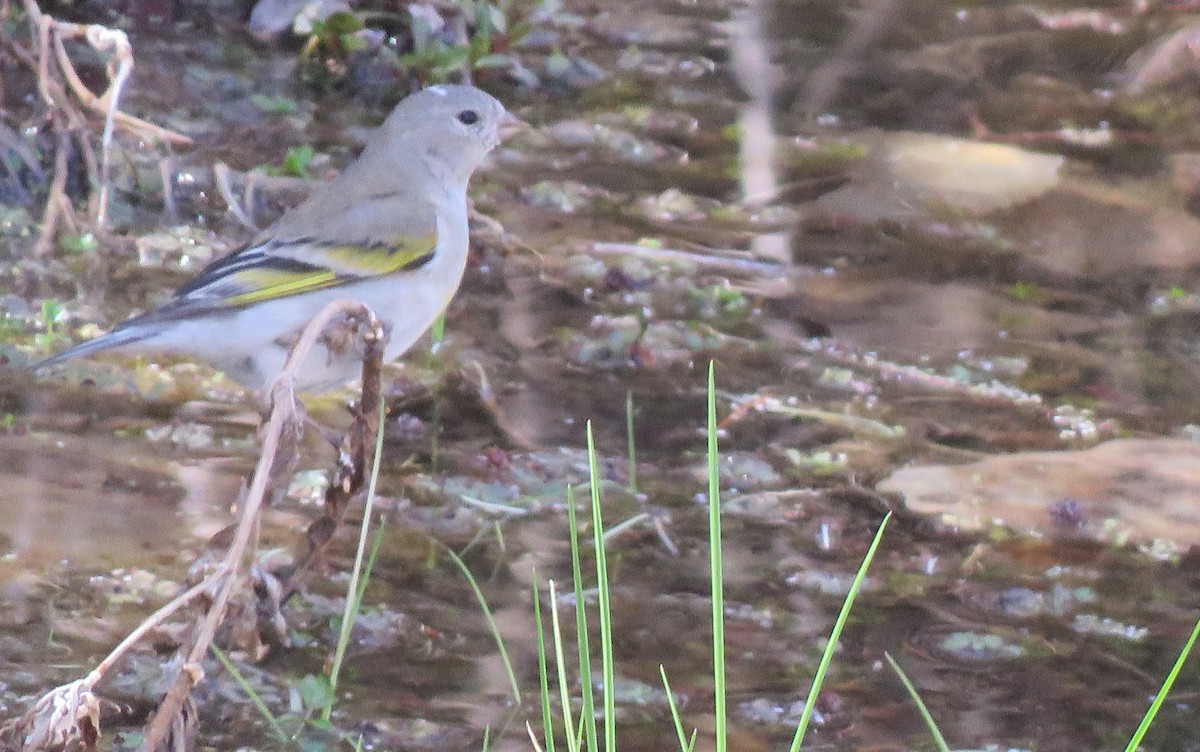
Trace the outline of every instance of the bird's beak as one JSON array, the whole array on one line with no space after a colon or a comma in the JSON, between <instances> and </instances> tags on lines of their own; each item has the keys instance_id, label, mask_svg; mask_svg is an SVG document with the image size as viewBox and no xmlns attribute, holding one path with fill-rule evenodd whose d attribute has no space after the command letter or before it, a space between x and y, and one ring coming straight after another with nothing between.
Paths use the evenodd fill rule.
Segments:
<instances>
[{"instance_id":1,"label":"bird's beak","mask_svg":"<svg viewBox=\"0 0 1200 752\"><path fill-rule=\"evenodd\" d=\"M510 112L505 112L499 123L497 131L500 140L503 141L526 131L530 129L530 125Z\"/></svg>"}]
</instances>

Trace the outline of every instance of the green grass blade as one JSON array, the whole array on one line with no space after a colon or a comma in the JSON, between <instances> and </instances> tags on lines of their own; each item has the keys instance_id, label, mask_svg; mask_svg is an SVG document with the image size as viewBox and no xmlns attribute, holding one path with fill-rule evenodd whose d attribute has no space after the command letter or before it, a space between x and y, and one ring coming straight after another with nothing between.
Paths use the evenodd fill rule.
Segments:
<instances>
[{"instance_id":1,"label":"green grass blade","mask_svg":"<svg viewBox=\"0 0 1200 752\"><path fill-rule=\"evenodd\" d=\"M606 752L616 752L615 705L615 672L613 656L610 598L607 573L606 550L601 506L600 479L591 420L586 426L588 460L591 495L591 506L598 594L599 626L599 635L601 642L601 651L603 686L603 712Z\"/></svg>"},{"instance_id":2,"label":"green grass blade","mask_svg":"<svg viewBox=\"0 0 1200 752\"><path fill-rule=\"evenodd\" d=\"M488 752L490 745L490 725L485 726L484 735L482 742L481 748L481 752Z\"/></svg>"},{"instance_id":3,"label":"green grass blade","mask_svg":"<svg viewBox=\"0 0 1200 752\"><path fill-rule=\"evenodd\" d=\"M632 390L627 390L625 407L627 452L628 491L635 496L638 492L636 447L634 433L634 411Z\"/></svg>"},{"instance_id":4,"label":"green grass blade","mask_svg":"<svg viewBox=\"0 0 1200 752\"><path fill-rule=\"evenodd\" d=\"M902 669L889 653L885 651L884 655L886 660L898 677L916 706L920 714L927 726L940 752L951 752L944 737L915 687Z\"/></svg>"},{"instance_id":5,"label":"green grass blade","mask_svg":"<svg viewBox=\"0 0 1200 752\"><path fill-rule=\"evenodd\" d=\"M549 593L551 608L552 631L555 649L556 663L560 697L560 702L564 725L564 731L568 752L579 752L580 745L576 731L577 726L574 722L574 716L571 709L561 627L558 612L558 598L554 580L549 580Z\"/></svg>"},{"instance_id":6,"label":"green grass blade","mask_svg":"<svg viewBox=\"0 0 1200 752\"><path fill-rule=\"evenodd\" d=\"M354 614L360 613L361 605L373 571L379 552L381 548L386 527L386 518L381 516L371 545L371 549L364 564L361 578L355 593L356 604Z\"/></svg>"},{"instance_id":7,"label":"green grass blade","mask_svg":"<svg viewBox=\"0 0 1200 752\"><path fill-rule=\"evenodd\" d=\"M843 603L830 635L829 640L818 666L789 752L798 752L802 743L814 710L817 698L843 629L848 619L851 609L864 580L870 564L874 557L892 514L889 510L883 519L853 581L850 589Z\"/></svg>"},{"instance_id":8,"label":"green grass blade","mask_svg":"<svg viewBox=\"0 0 1200 752\"><path fill-rule=\"evenodd\" d=\"M664 666L660 663L660 673L678 740L681 752L689 752L690 746L682 722L678 707L671 689Z\"/></svg>"},{"instance_id":9,"label":"green grass blade","mask_svg":"<svg viewBox=\"0 0 1200 752\"><path fill-rule=\"evenodd\" d=\"M582 727L590 752L598 752L594 697L592 683L590 657L590 648L584 598L578 532L573 487L567 486L567 497L568 520L572 559L572 567L576 614L577 642L579 657L581 691L582 695Z\"/></svg>"},{"instance_id":10,"label":"green grass blade","mask_svg":"<svg viewBox=\"0 0 1200 752\"><path fill-rule=\"evenodd\" d=\"M439 355L445 334L445 313L437 317L431 327L430 360L436 375L432 390L433 406L433 412L430 423L430 473L436 473L440 465L440 438L442 431L442 384L445 371L444 361Z\"/></svg>"},{"instance_id":11,"label":"green grass blade","mask_svg":"<svg viewBox=\"0 0 1200 752\"><path fill-rule=\"evenodd\" d=\"M271 728L273 733L280 742L286 745L290 742L290 737L259 695L224 652L214 644L209 649L215 656L246 695Z\"/></svg>"},{"instance_id":12,"label":"green grass blade","mask_svg":"<svg viewBox=\"0 0 1200 752\"><path fill-rule=\"evenodd\" d=\"M533 597L538 657L539 693L541 704L544 737L546 744L546 752L554 752L555 748L554 734L548 677L546 644L540 602L540 593L536 570L533 570Z\"/></svg>"},{"instance_id":13,"label":"green grass blade","mask_svg":"<svg viewBox=\"0 0 1200 752\"><path fill-rule=\"evenodd\" d=\"M1135 752L1153 722L1194 646L1200 633L1200 621L1197 621L1188 639L1138 727L1126 747L1126 752Z\"/></svg>"},{"instance_id":14,"label":"green grass blade","mask_svg":"<svg viewBox=\"0 0 1200 752\"><path fill-rule=\"evenodd\" d=\"M446 548L445 550L469 583L482 609L496 644L507 673L514 699L517 705L523 704L519 687L511 661L502 636L486 599L475 578L463 561L452 549Z\"/></svg>"},{"instance_id":15,"label":"green grass blade","mask_svg":"<svg viewBox=\"0 0 1200 752\"><path fill-rule=\"evenodd\" d=\"M707 395L707 436L710 565L714 693L714 713L716 745L717 752L724 752L727 748L727 724L724 640L723 569L721 542L720 499L715 394L715 363L710 360L708 372Z\"/></svg>"},{"instance_id":16,"label":"green grass blade","mask_svg":"<svg viewBox=\"0 0 1200 752\"><path fill-rule=\"evenodd\" d=\"M436 318L430 330L431 338L431 352L436 354L444 340L446 319L444 313Z\"/></svg>"},{"instance_id":17,"label":"green grass blade","mask_svg":"<svg viewBox=\"0 0 1200 752\"><path fill-rule=\"evenodd\" d=\"M363 568L371 517L376 494L382 452L385 418L385 404L381 398L378 408L377 432L371 469L355 561L347 591L338 640L330 670L329 678L331 697L335 697L339 678L354 623L361 607L361 595L359 583L363 576ZM332 702L322 709L321 718L329 722L332 712Z\"/></svg>"}]
</instances>

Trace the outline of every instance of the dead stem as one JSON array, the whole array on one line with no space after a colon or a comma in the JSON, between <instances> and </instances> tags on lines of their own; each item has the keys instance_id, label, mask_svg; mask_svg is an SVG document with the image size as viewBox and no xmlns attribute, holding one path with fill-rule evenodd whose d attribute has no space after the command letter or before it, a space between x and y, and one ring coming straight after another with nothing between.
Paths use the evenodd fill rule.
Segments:
<instances>
[{"instance_id":1,"label":"dead stem","mask_svg":"<svg viewBox=\"0 0 1200 752\"><path fill-rule=\"evenodd\" d=\"M736 274L747 274L777 277L786 273L787 268L784 264L736 251L724 252L712 250L702 252L662 248L654 248L625 243L601 242L579 243L573 250L582 253L603 256L636 256L660 262L692 264L703 268Z\"/></svg>"},{"instance_id":2,"label":"dead stem","mask_svg":"<svg viewBox=\"0 0 1200 752\"><path fill-rule=\"evenodd\" d=\"M281 581L280 598L283 603L299 590L307 573L322 556L342 523L352 498L363 488L372 456L377 431L381 430L377 408L382 398L382 355L386 342L386 335L381 324L373 322L372 330L363 335L367 348L364 358L361 399L355 413L354 423L341 440L334 476L325 494L322 516L310 524L295 556L295 564L278 574Z\"/></svg>"},{"instance_id":3,"label":"dead stem","mask_svg":"<svg viewBox=\"0 0 1200 752\"><path fill-rule=\"evenodd\" d=\"M271 413L264 435L262 450L241 513L233 541L230 545L222 567L224 573L213 601L193 635L175 680L147 725L141 749L145 752L157 752L171 736L193 688L204 677L201 665L225 616L231 595L246 581L246 560L250 542L259 525L260 512L271 479L278 476L276 459L287 430L291 429L290 441L298 440L298 432L304 430L295 401L294 389L298 374L309 354L330 325L348 319L363 327L367 349L363 371L363 404L378 404L384 329L372 313L361 304L350 300L331 302L306 326L289 354L283 370L273 383L271 390ZM360 420L351 432L354 443L361 443L368 428L379 429L376 420L365 424ZM366 472L361 461L355 472L361 478ZM365 453L357 452L354 457L365 459ZM360 409L360 413L371 414L371 409ZM368 403L368 391L375 397ZM375 441L373 430L369 441Z\"/></svg>"},{"instance_id":4,"label":"dead stem","mask_svg":"<svg viewBox=\"0 0 1200 752\"><path fill-rule=\"evenodd\" d=\"M191 145L191 138L120 111L116 109L116 101L133 65L132 48L124 32L97 25L83 25L55 20L48 16L41 15L45 23L54 30L53 43L61 71L71 91L86 108L100 115L109 116L129 133L138 137L181 145ZM112 51L120 63L116 71L108 70L110 83L104 94L97 96L81 81L61 41L65 39L83 39L99 52Z\"/></svg>"},{"instance_id":5,"label":"dead stem","mask_svg":"<svg viewBox=\"0 0 1200 752\"><path fill-rule=\"evenodd\" d=\"M216 162L213 167L214 184L225 201L229 210L241 225L254 232L261 230L246 213L234 193L231 182L231 169L223 162Z\"/></svg>"},{"instance_id":6,"label":"dead stem","mask_svg":"<svg viewBox=\"0 0 1200 752\"><path fill-rule=\"evenodd\" d=\"M27 49L7 34L0 35L0 42L24 65L35 73L38 95L49 110L48 120L56 136L55 170L44 212L42 229L34 248L35 255L44 256L53 250L55 235L64 221L74 224L74 211L65 192L69 162L70 138L64 138L64 133L74 138L88 174L88 184L92 188L89 202L97 230L103 230L108 213L112 156L114 133L118 127L140 139L176 144L191 144L190 138L119 111L119 99L134 66L132 46L123 31L99 25L86 25L60 21L42 12L36 0L24 0L33 49ZM98 52L108 56L106 67L108 86L99 97L85 85L76 71L64 43L67 39L84 41ZM88 122L79 106L104 117L98 160L88 134Z\"/></svg>"},{"instance_id":7,"label":"dead stem","mask_svg":"<svg viewBox=\"0 0 1200 752\"><path fill-rule=\"evenodd\" d=\"M34 248L34 255L39 258L49 256L54 250L58 224L63 211L63 204L66 199L65 189L68 176L68 154L71 140L68 132L56 124L59 118L55 117L57 142L54 171L45 206L39 235Z\"/></svg>"},{"instance_id":8,"label":"dead stem","mask_svg":"<svg viewBox=\"0 0 1200 752\"><path fill-rule=\"evenodd\" d=\"M164 157L159 160L158 164L160 177L163 188L164 204L169 217L173 221L178 221L179 217L178 208L175 200L173 188L174 184L175 162L174 157Z\"/></svg>"},{"instance_id":9,"label":"dead stem","mask_svg":"<svg viewBox=\"0 0 1200 752\"><path fill-rule=\"evenodd\" d=\"M109 100L105 115L105 123L101 144L101 163L100 167L101 185L96 213L96 223L103 228L106 224L111 157L111 147L115 126L115 117L117 113L117 102L133 68L133 60L131 49L128 54L118 56L118 69L111 75L112 83L106 96Z\"/></svg>"},{"instance_id":10,"label":"dead stem","mask_svg":"<svg viewBox=\"0 0 1200 752\"><path fill-rule=\"evenodd\" d=\"M22 717L0 728L0 743L15 743L22 749L33 750L81 742L85 748L93 748L100 733L100 701L92 689L139 641L186 605L208 595L207 607L196 616L189 633L177 651L178 673L147 725L141 749L146 752L185 748L187 733L194 728L195 708L190 692L204 677L202 663L227 615L234 595L245 592L251 578L270 579L269 574L257 573L249 562L256 547L263 502L271 488L286 480L287 472L281 472L279 456L294 457L304 426L294 395L296 379L309 354L331 326L351 322L365 344L362 399L354 425L343 441L335 490L331 489L325 517L312 524L307 541L310 555L288 573L288 587L296 587L311 560L331 538L353 495L362 487L379 426L377 408L381 398L381 367L387 331L368 308L357 302L346 300L331 302L304 328L271 388L271 408L256 469L244 498L233 539L217 569L155 612L130 633L87 676L46 693ZM274 605L273 627L280 629L278 606L288 592L280 582L269 582L270 599ZM313 532L317 529L328 532L327 539Z\"/></svg>"},{"instance_id":11,"label":"dead stem","mask_svg":"<svg viewBox=\"0 0 1200 752\"><path fill-rule=\"evenodd\" d=\"M213 575L182 593L153 613L125 638L84 678L58 687L42 696L12 727L26 730L22 743L25 748L38 749L63 743L76 736L84 736L89 733L99 734L99 715L92 713L98 699L93 694L94 688L131 648L153 629L157 628L184 606L208 590L219 575ZM86 720L87 730L80 728ZM11 730L6 726L4 736Z\"/></svg>"},{"instance_id":12,"label":"dead stem","mask_svg":"<svg viewBox=\"0 0 1200 752\"><path fill-rule=\"evenodd\" d=\"M129 634L97 666L87 678L91 679L95 675L94 685L129 649L143 638L150 630L158 627L180 609L208 590L224 572L218 571L209 577L194 585L157 610Z\"/></svg>"}]
</instances>

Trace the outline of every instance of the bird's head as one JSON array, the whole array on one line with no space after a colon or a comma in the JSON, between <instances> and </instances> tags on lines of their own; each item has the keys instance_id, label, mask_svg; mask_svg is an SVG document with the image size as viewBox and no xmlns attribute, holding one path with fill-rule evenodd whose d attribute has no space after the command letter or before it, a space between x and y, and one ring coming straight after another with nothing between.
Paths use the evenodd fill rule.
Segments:
<instances>
[{"instance_id":1,"label":"bird's head","mask_svg":"<svg viewBox=\"0 0 1200 752\"><path fill-rule=\"evenodd\" d=\"M401 102L383 124L380 136L391 147L406 151L413 150L430 163L465 181L490 151L506 138L527 127L524 122L507 111L499 101L482 90L466 85L442 84L425 88L411 95Z\"/></svg>"}]
</instances>

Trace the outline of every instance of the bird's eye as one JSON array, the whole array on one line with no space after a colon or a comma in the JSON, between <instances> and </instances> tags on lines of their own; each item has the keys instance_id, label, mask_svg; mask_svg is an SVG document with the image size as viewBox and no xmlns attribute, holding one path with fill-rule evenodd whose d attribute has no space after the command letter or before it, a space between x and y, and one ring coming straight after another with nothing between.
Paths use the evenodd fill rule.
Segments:
<instances>
[{"instance_id":1,"label":"bird's eye","mask_svg":"<svg viewBox=\"0 0 1200 752\"><path fill-rule=\"evenodd\" d=\"M479 121L479 117L478 113L472 110L462 110L457 116L458 120L465 125L473 125Z\"/></svg>"}]
</instances>

